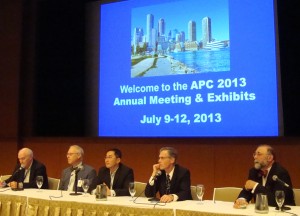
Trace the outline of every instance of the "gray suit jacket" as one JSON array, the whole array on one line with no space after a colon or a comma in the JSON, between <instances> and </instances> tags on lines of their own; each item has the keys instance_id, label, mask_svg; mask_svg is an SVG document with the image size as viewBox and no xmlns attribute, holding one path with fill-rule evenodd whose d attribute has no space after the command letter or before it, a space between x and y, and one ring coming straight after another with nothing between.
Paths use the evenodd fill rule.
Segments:
<instances>
[{"instance_id":1,"label":"gray suit jacket","mask_svg":"<svg viewBox=\"0 0 300 216\"><path fill-rule=\"evenodd\" d=\"M92 167L88 165L84 164L82 164L82 168L78 173L78 180L83 179L89 179L90 184L91 184L96 176L96 170ZM72 171L73 171L71 167L68 167L62 171L62 173L60 181L59 190L67 190L68 188L69 183ZM78 187L77 190L83 192L83 189L80 187Z\"/></svg>"}]
</instances>

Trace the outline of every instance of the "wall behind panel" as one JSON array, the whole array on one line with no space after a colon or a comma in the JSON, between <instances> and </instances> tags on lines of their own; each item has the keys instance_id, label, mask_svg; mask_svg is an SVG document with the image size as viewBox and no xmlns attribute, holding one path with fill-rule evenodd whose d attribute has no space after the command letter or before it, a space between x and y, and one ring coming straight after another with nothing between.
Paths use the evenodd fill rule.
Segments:
<instances>
[{"instance_id":1,"label":"wall behind panel","mask_svg":"<svg viewBox=\"0 0 300 216\"><path fill-rule=\"evenodd\" d=\"M19 115L19 76L21 60L21 43L22 39L21 35L22 29L22 1L16 1L4 0L0 2L0 156L1 168L0 175L11 173L15 165L18 145Z\"/></svg>"},{"instance_id":2,"label":"wall behind panel","mask_svg":"<svg viewBox=\"0 0 300 216\"><path fill-rule=\"evenodd\" d=\"M135 180L140 181L147 182L152 172L152 165L157 162L158 154L159 149L164 146L172 146L178 149L179 153L178 163L190 169L191 173L191 180L193 185L200 183L205 184L207 190L205 195L205 199L212 199L213 187L232 186L243 187L248 174L249 168L253 166L253 159L252 155L257 145L264 143L271 144L276 149L278 161L289 170L295 188L300 188L300 163L296 159L300 151L299 138L270 138L232 139L228 138L224 139L110 139L88 138L33 138L24 140L24 145L33 149L35 153L36 158L42 161L46 164L49 176L59 178L63 168L68 167L66 157L66 153L70 145L77 144L83 147L85 151L84 161L88 164L92 165L98 171L99 167L104 165L104 157L106 150L115 147L121 149L123 154L122 161L126 164L134 169Z\"/></svg>"},{"instance_id":3,"label":"wall behind panel","mask_svg":"<svg viewBox=\"0 0 300 216\"><path fill-rule=\"evenodd\" d=\"M17 137L18 129L18 120L19 84L19 76L21 56L21 43L22 39L21 35L22 27L22 1L13 1L5 0L0 2L0 137Z\"/></svg>"},{"instance_id":4,"label":"wall behind panel","mask_svg":"<svg viewBox=\"0 0 300 216\"><path fill-rule=\"evenodd\" d=\"M16 140L14 139L4 139L0 138L0 164L1 162L0 171L0 175L2 175L11 174L14 169L16 165L17 159L17 154L18 150L17 147L18 145Z\"/></svg>"}]
</instances>

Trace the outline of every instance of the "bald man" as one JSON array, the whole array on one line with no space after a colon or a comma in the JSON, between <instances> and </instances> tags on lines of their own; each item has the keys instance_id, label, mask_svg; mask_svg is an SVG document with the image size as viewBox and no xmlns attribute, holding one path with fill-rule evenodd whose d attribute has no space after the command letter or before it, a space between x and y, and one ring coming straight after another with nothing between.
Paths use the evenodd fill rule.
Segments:
<instances>
[{"instance_id":1,"label":"bald man","mask_svg":"<svg viewBox=\"0 0 300 216\"><path fill-rule=\"evenodd\" d=\"M36 177L39 176L43 176L43 184L41 188L46 189L48 189L48 181L46 169L45 165L35 159L34 160L33 152L31 149L27 148L22 148L18 153L18 158L19 162L16 166L11 177L6 180L1 184L9 186L13 189L19 188L18 187L19 183L23 183L23 188L37 188L36 181Z\"/></svg>"}]
</instances>

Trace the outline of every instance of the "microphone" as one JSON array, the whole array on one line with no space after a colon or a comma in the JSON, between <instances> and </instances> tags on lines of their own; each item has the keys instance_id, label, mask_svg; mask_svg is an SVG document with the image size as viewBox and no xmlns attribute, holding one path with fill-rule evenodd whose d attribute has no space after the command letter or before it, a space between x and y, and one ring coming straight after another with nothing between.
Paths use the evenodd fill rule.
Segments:
<instances>
[{"instance_id":1,"label":"microphone","mask_svg":"<svg viewBox=\"0 0 300 216\"><path fill-rule=\"evenodd\" d=\"M16 173L22 170L23 169L25 168L21 165L15 172Z\"/></svg>"},{"instance_id":2,"label":"microphone","mask_svg":"<svg viewBox=\"0 0 300 216\"><path fill-rule=\"evenodd\" d=\"M78 172L83 169L83 166L79 166L74 169L75 173L74 187L75 191L74 193L70 193L70 195L76 195L74 196L78 195L81 195L81 193L78 193L78 186L77 188L78 184Z\"/></svg>"},{"instance_id":3,"label":"microphone","mask_svg":"<svg viewBox=\"0 0 300 216\"><path fill-rule=\"evenodd\" d=\"M156 181L158 177L162 174L161 170L158 170L154 177L152 178L151 182ZM148 199L148 201L154 202L158 202L160 200L156 198L154 194L154 197Z\"/></svg>"},{"instance_id":4,"label":"microphone","mask_svg":"<svg viewBox=\"0 0 300 216\"><path fill-rule=\"evenodd\" d=\"M158 170L154 177L153 176L152 181L156 181L157 180L157 176L158 177L163 173L159 170Z\"/></svg>"},{"instance_id":5,"label":"microphone","mask_svg":"<svg viewBox=\"0 0 300 216\"><path fill-rule=\"evenodd\" d=\"M18 176L18 173L24 169L25 169L21 164L20 167L16 169L12 175L11 176L11 177L6 180L5 181L5 185L9 184L10 183L15 181L16 183L17 181L17 184L12 186L11 184L10 186L12 190L23 190L23 185L24 177L21 175ZM19 185L20 183L20 187Z\"/></svg>"},{"instance_id":6,"label":"microphone","mask_svg":"<svg viewBox=\"0 0 300 216\"><path fill-rule=\"evenodd\" d=\"M13 179L17 173L24 169L25 168L21 165L17 170L14 170L16 171L12 174L11 179Z\"/></svg>"},{"instance_id":7,"label":"microphone","mask_svg":"<svg viewBox=\"0 0 300 216\"><path fill-rule=\"evenodd\" d=\"M24 169L23 165L21 165L18 170L20 170Z\"/></svg>"},{"instance_id":8,"label":"microphone","mask_svg":"<svg viewBox=\"0 0 300 216\"><path fill-rule=\"evenodd\" d=\"M289 184L286 183L280 179L279 179L277 175L273 175L272 177L273 181L277 181L286 187L290 187Z\"/></svg>"},{"instance_id":9,"label":"microphone","mask_svg":"<svg viewBox=\"0 0 300 216\"><path fill-rule=\"evenodd\" d=\"M157 177L161 175L161 171L159 169L153 178L152 176L151 182L155 181L157 178ZM132 201L135 203L136 203L136 200L146 191L146 187L144 190L139 193L137 197ZM158 199L154 198L150 198L150 199L147 200L149 201L155 201Z\"/></svg>"}]
</instances>

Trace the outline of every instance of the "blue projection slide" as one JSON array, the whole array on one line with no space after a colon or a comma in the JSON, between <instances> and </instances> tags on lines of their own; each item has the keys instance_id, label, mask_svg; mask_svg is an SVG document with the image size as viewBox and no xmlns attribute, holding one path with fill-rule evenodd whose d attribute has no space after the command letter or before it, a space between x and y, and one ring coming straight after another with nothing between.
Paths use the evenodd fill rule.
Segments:
<instances>
[{"instance_id":1,"label":"blue projection slide","mask_svg":"<svg viewBox=\"0 0 300 216\"><path fill-rule=\"evenodd\" d=\"M278 81L279 74L276 44L276 19L275 4L273 0L130 0L100 5L100 45L99 122L99 137L226 137L279 136L279 116Z\"/></svg>"}]
</instances>

